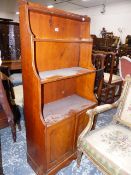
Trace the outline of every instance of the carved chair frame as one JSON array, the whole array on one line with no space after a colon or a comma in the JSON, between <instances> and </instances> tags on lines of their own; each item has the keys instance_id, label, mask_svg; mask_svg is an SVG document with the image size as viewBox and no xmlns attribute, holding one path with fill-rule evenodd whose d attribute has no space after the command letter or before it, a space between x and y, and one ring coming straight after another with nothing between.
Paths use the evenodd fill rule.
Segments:
<instances>
[{"instance_id":1,"label":"carved chair frame","mask_svg":"<svg viewBox=\"0 0 131 175\"><path fill-rule=\"evenodd\" d=\"M122 56L119 61L119 70L120 76L124 82L125 80L124 76L123 78L122 69L121 60L123 59L129 61L127 62L131 63L131 58L130 58L126 56Z\"/></svg>"},{"instance_id":2,"label":"carved chair frame","mask_svg":"<svg viewBox=\"0 0 131 175\"><path fill-rule=\"evenodd\" d=\"M77 163L78 167L80 166L81 158L83 153L88 156L89 160L91 160L92 163L102 172L106 175L110 175L109 174L104 167L100 164L98 165L97 161L94 160L96 159L92 157L86 153L82 150L81 149L81 143L83 139L87 136L92 128L94 121L94 116L98 114L114 108L118 107L117 110L116 115L114 115L112 122L112 123L116 123L118 122L129 127L131 127L131 124L123 121L120 117L123 110L125 101L128 93L129 87L131 87L131 76L127 75L125 79L126 81L125 85L124 86L123 91L120 98L115 102L112 104L107 104L99 106L98 106L93 109L88 110L86 113L87 114L89 118L89 122L88 122L87 126L80 135L77 142Z\"/></svg>"}]
</instances>

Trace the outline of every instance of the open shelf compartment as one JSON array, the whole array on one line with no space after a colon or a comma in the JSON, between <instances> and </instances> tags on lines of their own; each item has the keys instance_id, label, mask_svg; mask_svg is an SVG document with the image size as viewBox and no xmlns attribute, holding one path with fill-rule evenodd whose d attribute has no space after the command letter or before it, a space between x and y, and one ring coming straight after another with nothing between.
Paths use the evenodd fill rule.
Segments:
<instances>
[{"instance_id":1,"label":"open shelf compartment","mask_svg":"<svg viewBox=\"0 0 131 175\"><path fill-rule=\"evenodd\" d=\"M41 77L41 82L44 83L50 82L62 79L73 77L85 74L94 72L94 70L90 70L85 68L79 67L70 67L72 68L67 68L52 70L40 72L39 73L40 79Z\"/></svg>"},{"instance_id":2,"label":"open shelf compartment","mask_svg":"<svg viewBox=\"0 0 131 175\"><path fill-rule=\"evenodd\" d=\"M63 119L68 117L74 113L74 114L79 113L79 112L87 109L88 108L92 107L97 104L96 103L86 99L76 94L75 94L68 96L61 99L57 100L53 102L48 103L44 105L43 113L45 122L48 124L46 125L51 125L60 121Z\"/></svg>"}]
</instances>

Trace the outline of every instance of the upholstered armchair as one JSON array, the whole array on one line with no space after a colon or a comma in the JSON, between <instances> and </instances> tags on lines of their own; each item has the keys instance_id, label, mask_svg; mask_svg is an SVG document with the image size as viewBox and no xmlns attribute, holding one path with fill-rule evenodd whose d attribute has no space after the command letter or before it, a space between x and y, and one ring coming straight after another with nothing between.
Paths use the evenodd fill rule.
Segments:
<instances>
[{"instance_id":1,"label":"upholstered armchair","mask_svg":"<svg viewBox=\"0 0 131 175\"><path fill-rule=\"evenodd\" d=\"M119 61L119 67L120 77L121 77L124 82L125 80L125 78L127 74L131 75L131 59L130 58L126 56L122 56Z\"/></svg>"},{"instance_id":2,"label":"upholstered armchair","mask_svg":"<svg viewBox=\"0 0 131 175\"><path fill-rule=\"evenodd\" d=\"M89 117L89 121L87 126L80 136L79 136L77 145L78 149L78 151L77 162L79 166L80 164L81 157L83 153L101 170L104 174L115 175L130 175L131 173L131 168L130 164L131 160L131 77L128 75L126 78L122 94L119 100L112 104L107 104L99 106L91 110L87 110L87 114ZM93 124L94 116L99 113L100 113L116 107L118 107L117 110L116 114L113 118L113 121L109 124L104 127L97 129L91 131L92 126Z\"/></svg>"}]
</instances>

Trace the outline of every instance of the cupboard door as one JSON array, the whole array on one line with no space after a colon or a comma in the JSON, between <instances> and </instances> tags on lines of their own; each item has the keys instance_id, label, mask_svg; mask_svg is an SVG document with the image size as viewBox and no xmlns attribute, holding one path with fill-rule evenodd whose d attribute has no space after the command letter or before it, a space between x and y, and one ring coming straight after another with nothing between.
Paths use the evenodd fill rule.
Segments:
<instances>
[{"instance_id":1,"label":"cupboard door","mask_svg":"<svg viewBox=\"0 0 131 175\"><path fill-rule=\"evenodd\" d=\"M54 125L49 127L47 130L47 160L49 167L50 167L58 163L59 162L61 162L67 158L71 155L72 155L73 151L74 142L75 128L76 119L75 121L75 115L73 116L68 118Z\"/></svg>"}]
</instances>

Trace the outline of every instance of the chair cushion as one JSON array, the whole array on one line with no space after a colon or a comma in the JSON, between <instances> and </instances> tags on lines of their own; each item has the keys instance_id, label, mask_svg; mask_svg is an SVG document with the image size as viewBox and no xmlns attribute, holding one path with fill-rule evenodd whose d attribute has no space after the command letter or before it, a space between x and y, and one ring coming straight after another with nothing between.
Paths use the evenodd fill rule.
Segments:
<instances>
[{"instance_id":1,"label":"chair cushion","mask_svg":"<svg viewBox=\"0 0 131 175\"><path fill-rule=\"evenodd\" d=\"M130 129L120 125L111 124L107 126L97 130L91 131L90 134L83 138L83 140L81 142L81 147L82 151L94 160L98 165L103 167L107 173L115 175L127 175L131 174L131 131Z\"/></svg>"},{"instance_id":2,"label":"chair cushion","mask_svg":"<svg viewBox=\"0 0 131 175\"><path fill-rule=\"evenodd\" d=\"M11 75L10 78L14 86L21 85L22 85L22 74L20 73L15 73Z\"/></svg>"},{"instance_id":3,"label":"chair cushion","mask_svg":"<svg viewBox=\"0 0 131 175\"><path fill-rule=\"evenodd\" d=\"M20 106L23 107L23 86L22 85L18 85L18 86L13 87L15 95L15 103Z\"/></svg>"},{"instance_id":4,"label":"chair cushion","mask_svg":"<svg viewBox=\"0 0 131 175\"><path fill-rule=\"evenodd\" d=\"M112 79L112 83L119 82L117 81L122 81L121 77L117 75L113 74ZM110 74L111 73L104 73L104 82L108 83L109 82Z\"/></svg>"}]
</instances>

